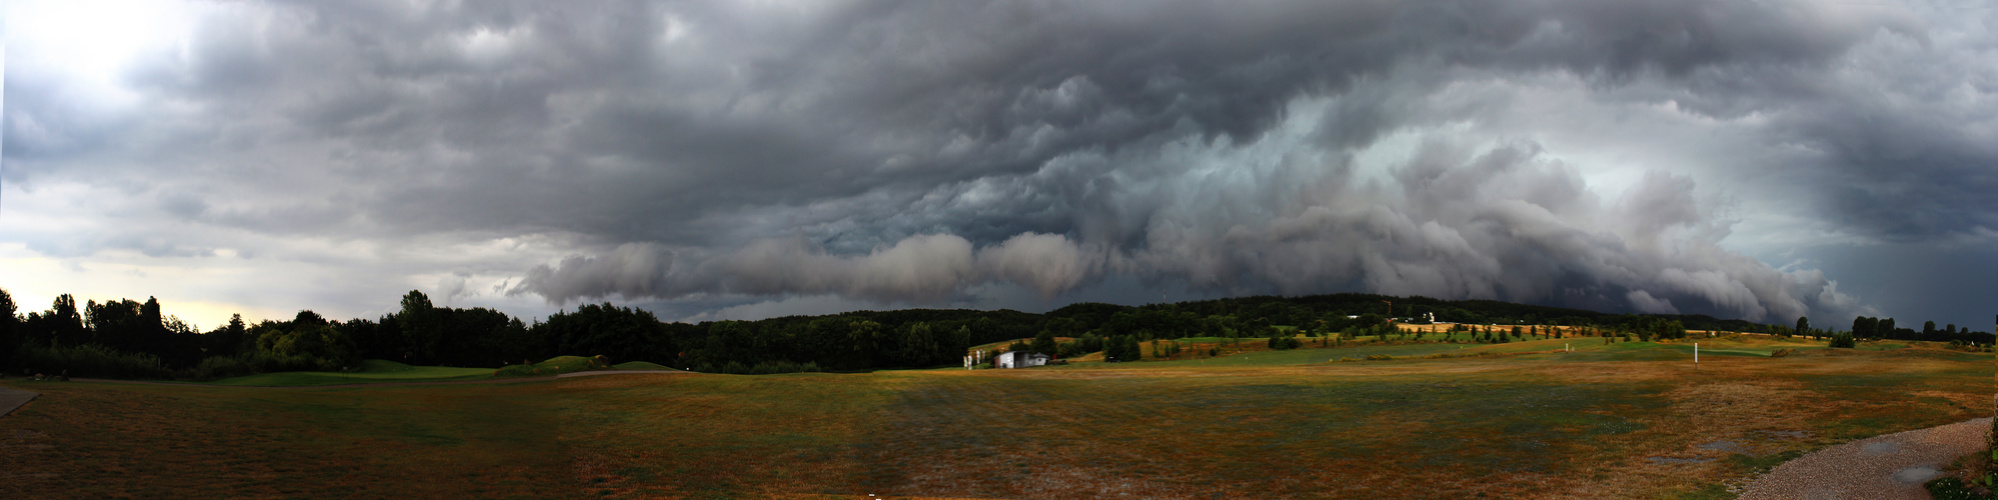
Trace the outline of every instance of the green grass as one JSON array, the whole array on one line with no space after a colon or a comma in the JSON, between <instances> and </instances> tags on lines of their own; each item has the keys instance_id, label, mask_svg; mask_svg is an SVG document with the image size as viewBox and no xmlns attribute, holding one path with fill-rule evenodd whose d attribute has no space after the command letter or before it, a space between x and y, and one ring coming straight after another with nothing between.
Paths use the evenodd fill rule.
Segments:
<instances>
[{"instance_id":1,"label":"green grass","mask_svg":"<svg viewBox=\"0 0 1998 500\"><path fill-rule=\"evenodd\" d=\"M1315 364L1335 361L1342 357L1362 359L1369 355L1410 356L1420 356L1437 353L1455 352L1471 346L1462 344L1411 344L1388 346L1368 346L1337 348L1307 348L1272 351L1257 351L1205 359L1143 362L1120 366L1124 368L1168 368L1210 366L1216 367L1278 366Z\"/></svg>"},{"instance_id":2,"label":"green grass","mask_svg":"<svg viewBox=\"0 0 1998 500\"><path fill-rule=\"evenodd\" d=\"M621 363L613 365L613 368L621 370L672 370L673 368L649 362L639 361Z\"/></svg>"},{"instance_id":3,"label":"green grass","mask_svg":"<svg viewBox=\"0 0 1998 500\"><path fill-rule=\"evenodd\" d=\"M1363 359L1368 356L1420 357L1435 354L1505 354L1538 353L1524 359L1563 359L1571 361L1691 361L1693 348L1690 340L1669 343L1624 341L1606 344L1598 337L1572 337L1515 341L1491 344L1467 342L1470 338L1464 331L1449 335L1438 333L1425 334L1422 338L1428 341L1453 340L1457 343L1410 344L1386 346L1368 344L1383 341L1377 336L1362 336L1359 341L1345 341L1346 347L1331 348L1317 347L1317 338L1305 338L1306 347L1287 351L1258 350L1228 355L1224 337L1201 337L1176 339L1182 345L1222 343L1223 355L1213 358L1149 362L1126 365L1085 363L1076 368L1101 368L1114 366L1125 368L1202 366L1276 366L1312 364L1336 361L1342 358ZM1821 345L1801 345L1797 343L1750 340L1702 339L1700 349L1701 357L1769 357L1774 350L1785 348L1801 351L1826 348ZM1235 341L1259 349L1268 342L1266 338L1240 338ZM1572 352L1546 353L1572 347Z\"/></svg>"},{"instance_id":4,"label":"green grass","mask_svg":"<svg viewBox=\"0 0 1998 500\"><path fill-rule=\"evenodd\" d=\"M362 361L359 370L352 372L278 372L236 377L207 382L212 385L285 387L399 382L426 382L489 379L493 373L493 369L424 366L419 367L383 360L370 359Z\"/></svg>"},{"instance_id":5,"label":"green grass","mask_svg":"<svg viewBox=\"0 0 1998 500\"><path fill-rule=\"evenodd\" d=\"M1689 491L1683 492L1672 497L1676 500L1732 500L1738 496L1733 493L1729 492L1726 486L1721 484L1713 483L1700 486L1699 488Z\"/></svg>"},{"instance_id":6,"label":"green grass","mask_svg":"<svg viewBox=\"0 0 1998 500\"><path fill-rule=\"evenodd\" d=\"M510 365L490 373L496 377L505 378L535 376L550 376L581 371L616 369L597 358L577 356L558 356L541 362L528 365Z\"/></svg>"},{"instance_id":7,"label":"green grass","mask_svg":"<svg viewBox=\"0 0 1998 500\"><path fill-rule=\"evenodd\" d=\"M559 356L531 365L514 365L500 369L443 367L433 366L412 366L391 361L372 359L362 361L359 369L353 372L283 372L259 374L212 381L210 385L277 387L294 387L401 382L430 382L480 380L524 376L548 376L579 371L613 369L642 370L670 370L671 368L647 362L629 362L612 366L603 364L593 358L577 356Z\"/></svg>"}]
</instances>

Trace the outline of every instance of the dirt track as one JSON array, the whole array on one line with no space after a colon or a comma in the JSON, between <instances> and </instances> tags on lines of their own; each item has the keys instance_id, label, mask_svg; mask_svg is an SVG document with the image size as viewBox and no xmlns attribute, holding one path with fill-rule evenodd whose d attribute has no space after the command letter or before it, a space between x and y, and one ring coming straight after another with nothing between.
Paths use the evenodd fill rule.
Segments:
<instances>
[{"instance_id":1,"label":"dirt track","mask_svg":"<svg viewBox=\"0 0 1998 500\"><path fill-rule=\"evenodd\" d=\"M1777 499L1828 500L1836 499L1925 500L1930 497L1921 486L1954 459L1981 449L1992 423L1992 418L1981 418L1953 424L1867 438L1819 450L1782 464L1750 483L1738 499L1744 500Z\"/></svg>"},{"instance_id":2,"label":"dirt track","mask_svg":"<svg viewBox=\"0 0 1998 500\"><path fill-rule=\"evenodd\" d=\"M38 396L40 393L25 391L4 387L0 387L0 416L4 416Z\"/></svg>"}]
</instances>

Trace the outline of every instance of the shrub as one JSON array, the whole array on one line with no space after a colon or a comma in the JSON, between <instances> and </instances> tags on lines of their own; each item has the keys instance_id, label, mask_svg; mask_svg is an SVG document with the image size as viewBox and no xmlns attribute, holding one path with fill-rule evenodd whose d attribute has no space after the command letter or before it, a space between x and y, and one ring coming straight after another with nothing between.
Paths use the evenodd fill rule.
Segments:
<instances>
[{"instance_id":1,"label":"shrub","mask_svg":"<svg viewBox=\"0 0 1998 500\"><path fill-rule=\"evenodd\" d=\"M133 379L171 379L174 373L163 365L156 355L137 353L126 353L96 344L46 347L27 343L18 351L22 366L47 374L54 375L67 371L69 377L91 377Z\"/></svg>"},{"instance_id":2,"label":"shrub","mask_svg":"<svg viewBox=\"0 0 1998 500\"><path fill-rule=\"evenodd\" d=\"M532 364L522 364L518 365L509 365L495 371L493 375L496 377L512 377L535 376L541 375L540 371Z\"/></svg>"},{"instance_id":3,"label":"shrub","mask_svg":"<svg viewBox=\"0 0 1998 500\"><path fill-rule=\"evenodd\" d=\"M1856 343L1852 334L1848 332L1841 332L1834 335L1830 343L1830 347L1835 348L1852 348L1856 347Z\"/></svg>"},{"instance_id":4,"label":"shrub","mask_svg":"<svg viewBox=\"0 0 1998 500\"><path fill-rule=\"evenodd\" d=\"M1771 353L1771 357L1785 357L1791 354L1794 350L1785 348L1787 349L1777 349Z\"/></svg>"},{"instance_id":5,"label":"shrub","mask_svg":"<svg viewBox=\"0 0 1998 500\"><path fill-rule=\"evenodd\" d=\"M1277 350L1286 350L1298 348L1302 345L1301 341L1295 337L1287 336L1276 336L1268 339L1268 347Z\"/></svg>"},{"instance_id":6,"label":"shrub","mask_svg":"<svg viewBox=\"0 0 1998 500\"><path fill-rule=\"evenodd\" d=\"M259 350L240 356L245 363L249 365L255 373L263 373L297 371L338 371L343 367L338 361L316 357L305 354L288 355Z\"/></svg>"},{"instance_id":7,"label":"shrub","mask_svg":"<svg viewBox=\"0 0 1998 500\"><path fill-rule=\"evenodd\" d=\"M750 368L748 374L757 375L785 373L794 373L804 371L802 365L787 361L766 361L760 362Z\"/></svg>"},{"instance_id":8,"label":"shrub","mask_svg":"<svg viewBox=\"0 0 1998 500\"><path fill-rule=\"evenodd\" d=\"M1369 355L1365 358L1368 360L1391 360L1395 357L1387 355L1376 354L1374 355Z\"/></svg>"},{"instance_id":9,"label":"shrub","mask_svg":"<svg viewBox=\"0 0 1998 500\"><path fill-rule=\"evenodd\" d=\"M204 359L189 372L190 378L200 381L214 380L255 374L255 368L238 356L213 356Z\"/></svg>"},{"instance_id":10,"label":"shrub","mask_svg":"<svg viewBox=\"0 0 1998 500\"><path fill-rule=\"evenodd\" d=\"M1974 490L1974 486L1966 484L1956 477L1945 477L1928 482L1925 486L1933 499L1940 500L1990 500L1998 498L1988 493L1980 494Z\"/></svg>"}]
</instances>

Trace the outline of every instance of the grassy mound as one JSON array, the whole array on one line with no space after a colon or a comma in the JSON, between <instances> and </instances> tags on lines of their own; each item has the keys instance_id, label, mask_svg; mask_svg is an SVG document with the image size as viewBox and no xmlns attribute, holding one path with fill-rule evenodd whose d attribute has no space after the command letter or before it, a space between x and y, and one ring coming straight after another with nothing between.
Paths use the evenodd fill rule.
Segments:
<instances>
[{"instance_id":1,"label":"grassy mound","mask_svg":"<svg viewBox=\"0 0 1998 500\"><path fill-rule=\"evenodd\" d=\"M559 356L541 362L528 365L510 365L490 373L494 377L549 376L580 371L617 369L608 363L607 359L601 357Z\"/></svg>"},{"instance_id":2,"label":"grassy mound","mask_svg":"<svg viewBox=\"0 0 1998 500\"><path fill-rule=\"evenodd\" d=\"M613 368L620 370L674 370L672 368L650 362L638 361L622 363L613 365Z\"/></svg>"},{"instance_id":3,"label":"grassy mound","mask_svg":"<svg viewBox=\"0 0 1998 500\"><path fill-rule=\"evenodd\" d=\"M488 369L425 366L419 367L385 360L371 359L362 361L358 369L350 372L286 372L268 373L229 378L213 381L208 384L234 386L282 386L286 387L396 382L421 382L486 379L491 376Z\"/></svg>"}]
</instances>

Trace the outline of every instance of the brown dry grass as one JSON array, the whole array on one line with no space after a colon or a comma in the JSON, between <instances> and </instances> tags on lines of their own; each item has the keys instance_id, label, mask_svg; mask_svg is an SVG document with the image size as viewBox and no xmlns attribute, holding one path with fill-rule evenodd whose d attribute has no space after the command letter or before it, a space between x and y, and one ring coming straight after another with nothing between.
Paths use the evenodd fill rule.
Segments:
<instances>
[{"instance_id":1,"label":"brown dry grass","mask_svg":"<svg viewBox=\"0 0 1998 500\"><path fill-rule=\"evenodd\" d=\"M535 417L553 415L537 408L554 397L549 384L499 384L466 391L465 386L358 389L296 389L276 390L71 383L8 383L43 395L0 420L1 470L11 471L8 481L0 481L0 498L165 498L196 497L269 498L292 497L440 496L535 497L568 490L568 478L549 466L562 463L550 422Z\"/></svg>"},{"instance_id":2,"label":"brown dry grass","mask_svg":"<svg viewBox=\"0 0 1998 500\"><path fill-rule=\"evenodd\" d=\"M1925 427L1983 415L1993 373L1988 358L1915 352L1861 352L1839 357L1777 358L1714 356L1695 368L1662 346L1620 350L1287 366L1214 366L1138 363L1067 369L898 371L851 375L801 374L762 376L671 374L588 377L522 384L338 389L262 389L65 384L26 386L45 395L0 423L0 467L11 473L0 494L10 498L390 496L705 498L862 498L866 495L949 498L1437 498L1658 498L1741 478L1750 472L1728 460L1729 453L1765 454L1811 449L1861 436ZM1715 441L1732 441L1739 450L1702 449ZM1670 464L1649 458L1709 459Z\"/></svg>"},{"instance_id":3,"label":"brown dry grass","mask_svg":"<svg viewBox=\"0 0 1998 500\"><path fill-rule=\"evenodd\" d=\"M1922 410L1895 420L1877 420L1884 408L1909 409L1907 391L1828 389L1825 375L1857 382L1888 386L1878 378L1939 382L1919 393L1963 394L1982 378L1962 375L1989 368L1950 362L1912 365L1901 359L1788 360L1716 356L1697 370L1677 362L1563 362L1543 356L1273 367L1147 368L1145 364L1082 370L952 371L876 374L872 382L892 386L877 409L839 431L863 433L838 459L851 464L847 487L878 494L1021 498L1204 498L1210 495L1315 498L1430 498L1443 493L1513 498L1655 498L1744 475L1723 459L1729 452L1698 448L1721 439L1738 443L1741 451L1762 454L1824 446L1839 432L1862 430L1877 433L1942 423L1965 415L1947 397L1915 401ZM807 474L821 480L802 489L842 483L837 470ZM1647 457L1712 459L1705 462L1659 463ZM1631 431L1596 433L1620 422L1630 423ZM745 486L742 490L774 495L788 490ZM785 469L796 465L765 462L765 468Z\"/></svg>"}]
</instances>

